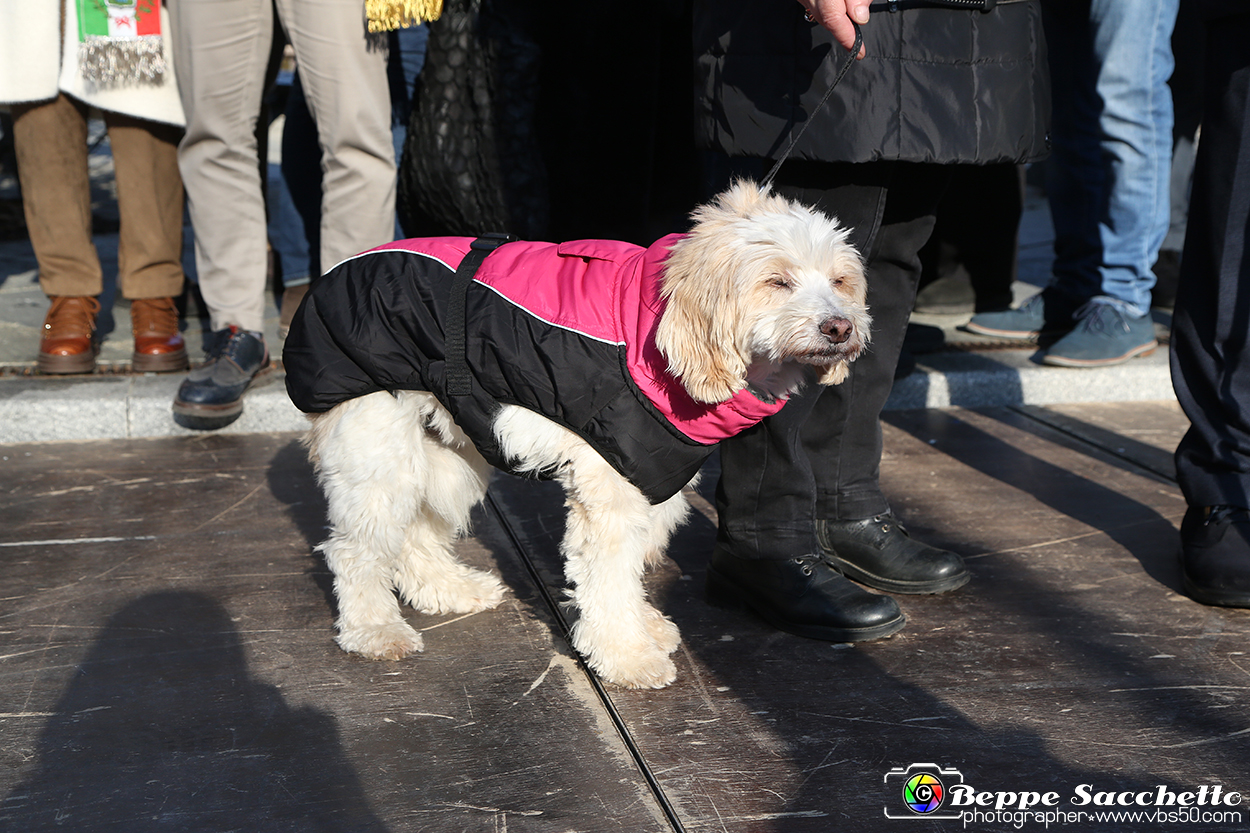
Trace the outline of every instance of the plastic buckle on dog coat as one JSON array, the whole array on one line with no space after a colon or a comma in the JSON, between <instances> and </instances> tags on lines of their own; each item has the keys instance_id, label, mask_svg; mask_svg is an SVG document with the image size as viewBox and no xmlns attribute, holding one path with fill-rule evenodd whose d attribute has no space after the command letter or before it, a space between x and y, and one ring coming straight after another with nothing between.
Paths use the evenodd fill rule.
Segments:
<instances>
[{"instance_id":1,"label":"plastic buckle on dog coat","mask_svg":"<svg viewBox=\"0 0 1250 833\"><path fill-rule=\"evenodd\" d=\"M508 233L492 232L482 235L471 242L470 248L476 250L490 252L504 243L511 242L518 238Z\"/></svg>"}]
</instances>

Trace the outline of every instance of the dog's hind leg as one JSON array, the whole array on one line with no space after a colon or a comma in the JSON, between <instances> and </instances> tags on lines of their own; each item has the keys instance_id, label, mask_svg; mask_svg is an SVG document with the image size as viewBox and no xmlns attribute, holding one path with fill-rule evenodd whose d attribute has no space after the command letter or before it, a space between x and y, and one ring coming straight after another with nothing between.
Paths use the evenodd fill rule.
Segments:
<instances>
[{"instance_id":1,"label":"dog's hind leg","mask_svg":"<svg viewBox=\"0 0 1250 833\"><path fill-rule=\"evenodd\" d=\"M394 591L395 568L404 549L407 531L420 510L428 481L424 474L424 418L417 399L402 400L384 392L345 402L315 420L306 440L327 500L331 530L328 540L319 547L334 575L334 590L338 602L337 643L345 650L376 659L398 659L423 648L422 636L404 621Z\"/></svg>"},{"instance_id":2,"label":"dog's hind leg","mask_svg":"<svg viewBox=\"0 0 1250 833\"><path fill-rule=\"evenodd\" d=\"M425 492L423 505L407 529L403 552L396 565L395 583L401 595L410 605L424 613L471 613L495 607L502 601L505 590L499 578L493 574L465 566L455 556L455 541L468 526L470 510L485 496L490 467L467 440L460 442L452 433L448 439L455 445L450 447L440 444L441 432L431 431L432 437L426 445L426 464L431 483L436 485Z\"/></svg>"}]
</instances>

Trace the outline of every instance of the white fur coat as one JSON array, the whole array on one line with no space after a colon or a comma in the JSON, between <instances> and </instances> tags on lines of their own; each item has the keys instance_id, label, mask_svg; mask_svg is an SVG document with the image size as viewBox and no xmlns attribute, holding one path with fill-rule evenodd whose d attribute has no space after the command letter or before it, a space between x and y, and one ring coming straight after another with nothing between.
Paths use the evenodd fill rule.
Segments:
<instances>
[{"instance_id":1,"label":"white fur coat","mask_svg":"<svg viewBox=\"0 0 1250 833\"><path fill-rule=\"evenodd\" d=\"M171 24L166 9L162 6L161 28L168 67L160 84L104 89L82 77L77 64L77 8L74 0L0 0L0 89L0 105L51 99L60 90L94 107L154 121L182 126L185 119L178 93L172 58ZM63 44L60 32L59 6L63 1L65 8L65 38Z\"/></svg>"}]
</instances>

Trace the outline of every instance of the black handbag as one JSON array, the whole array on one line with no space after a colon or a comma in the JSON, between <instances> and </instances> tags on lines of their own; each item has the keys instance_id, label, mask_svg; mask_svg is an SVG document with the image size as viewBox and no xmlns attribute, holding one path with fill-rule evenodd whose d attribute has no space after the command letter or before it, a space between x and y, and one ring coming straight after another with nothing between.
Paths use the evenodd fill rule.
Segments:
<instances>
[{"instance_id":1,"label":"black handbag","mask_svg":"<svg viewBox=\"0 0 1250 833\"><path fill-rule=\"evenodd\" d=\"M537 135L539 48L525 30L526 15L501 0L445 0L441 17L430 25L426 62L415 86L407 135L399 169L398 212L406 236L477 236L492 232L506 232L523 239L543 239L548 224L549 206L546 175Z\"/></svg>"}]
</instances>

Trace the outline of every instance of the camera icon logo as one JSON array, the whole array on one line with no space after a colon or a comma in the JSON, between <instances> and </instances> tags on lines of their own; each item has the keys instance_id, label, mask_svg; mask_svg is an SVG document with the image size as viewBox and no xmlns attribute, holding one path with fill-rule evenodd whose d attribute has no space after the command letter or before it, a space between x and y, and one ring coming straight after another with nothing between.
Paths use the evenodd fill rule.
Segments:
<instances>
[{"instance_id":1,"label":"camera icon logo","mask_svg":"<svg viewBox=\"0 0 1250 833\"><path fill-rule=\"evenodd\" d=\"M890 770L884 775L884 782L898 790L905 811L901 811L897 804L887 804L884 808L885 817L893 819L960 819L958 811L944 814L940 811L951 787L963 783L963 777L959 770L930 763L913 763L905 768L897 767Z\"/></svg>"}]
</instances>

